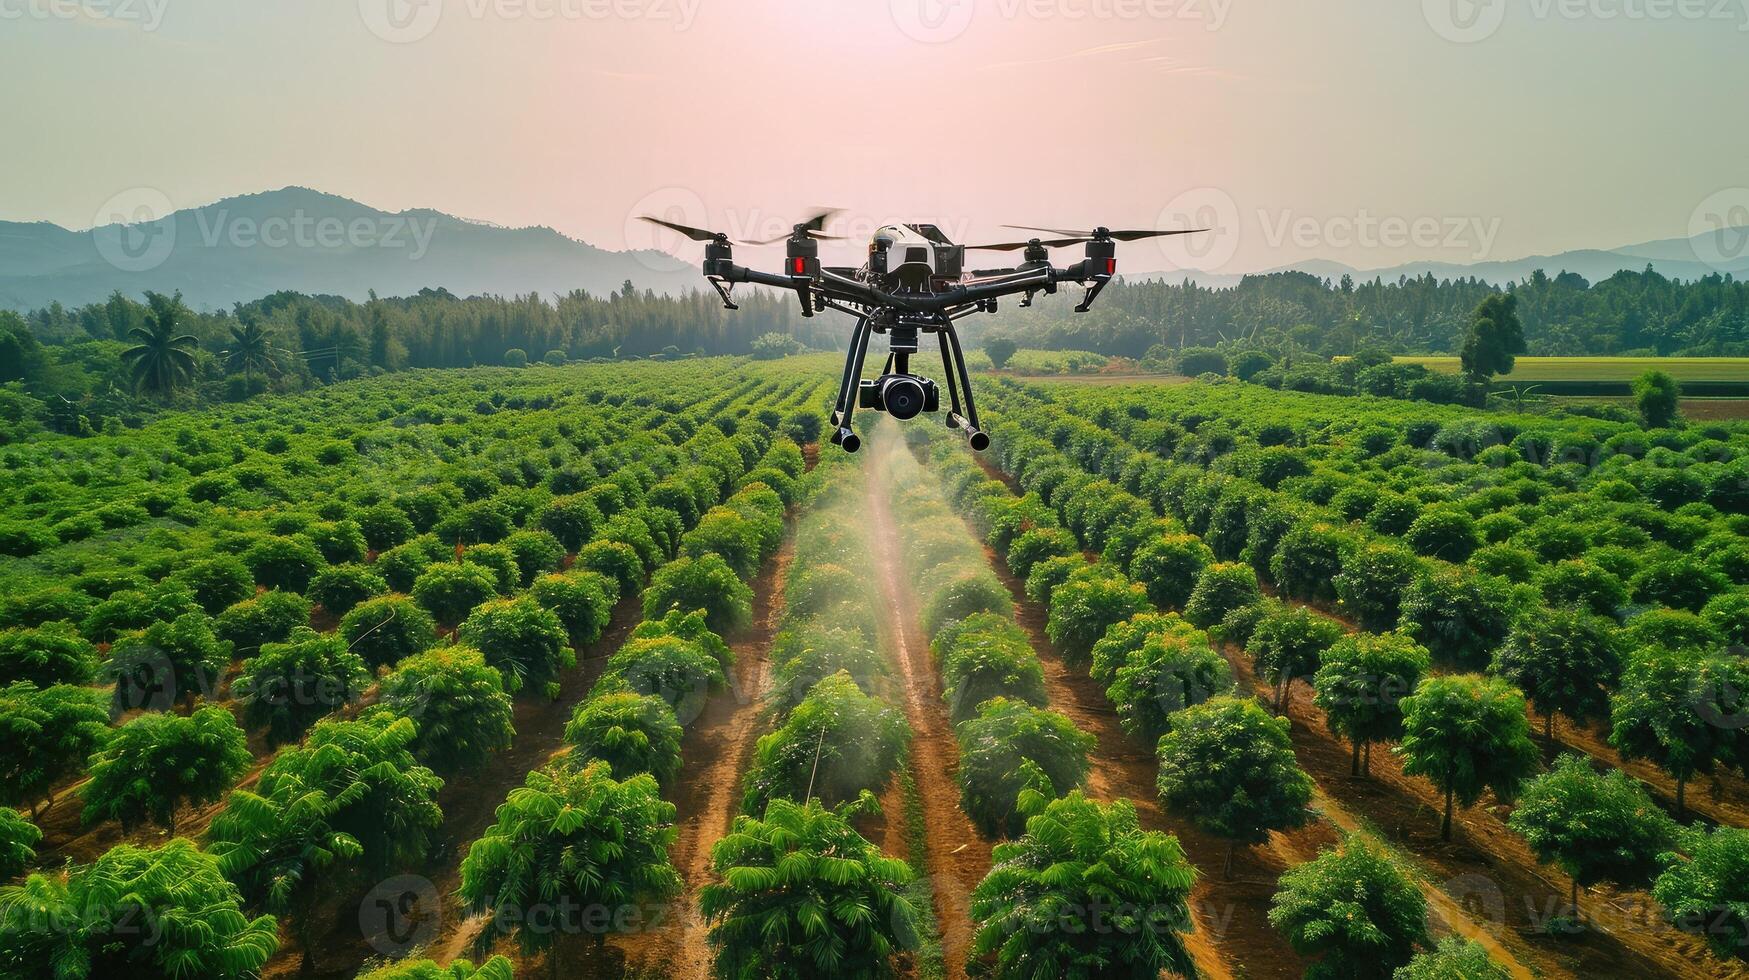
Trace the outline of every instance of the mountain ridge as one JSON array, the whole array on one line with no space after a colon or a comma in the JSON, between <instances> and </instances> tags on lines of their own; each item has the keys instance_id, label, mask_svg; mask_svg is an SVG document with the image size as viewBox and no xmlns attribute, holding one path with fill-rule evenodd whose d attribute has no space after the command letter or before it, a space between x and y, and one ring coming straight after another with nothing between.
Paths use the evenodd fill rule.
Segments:
<instances>
[{"instance_id":1,"label":"mountain ridge","mask_svg":"<svg viewBox=\"0 0 1749 980\"><path fill-rule=\"evenodd\" d=\"M601 296L630 281L638 288L677 296L703 289L695 265L656 251L611 251L569 236L548 225L507 226L421 207L392 212L299 184L235 196L175 212L151 226L112 223L77 232L46 221L0 221L0 308L27 310L58 302L69 307L102 300L118 289L134 297L147 290L180 292L197 309L219 309L284 290L365 300L370 295L411 295L424 288L443 288L459 295L554 295L582 289ZM1551 276L1572 271L1595 283L1623 270L1638 272L1649 266L1669 278L1690 281L1718 273L1749 278L1749 248L1741 255L1703 260L1711 252L1705 236L1643 242L1610 249L1575 249L1548 255L1470 263L1417 261L1369 270L1321 257L1250 273L1144 269L1125 273L1128 280L1191 280L1210 288L1231 288L1247 276L1301 271L1332 282L1347 274L1358 282L1433 275L1438 279L1476 278L1498 285L1523 280L1539 268Z\"/></svg>"}]
</instances>

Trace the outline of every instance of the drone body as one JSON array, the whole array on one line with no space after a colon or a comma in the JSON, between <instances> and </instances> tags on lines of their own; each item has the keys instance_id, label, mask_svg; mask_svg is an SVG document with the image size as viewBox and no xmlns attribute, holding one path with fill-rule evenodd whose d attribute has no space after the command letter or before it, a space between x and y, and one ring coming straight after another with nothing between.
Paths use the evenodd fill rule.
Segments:
<instances>
[{"instance_id":1,"label":"drone body","mask_svg":"<svg viewBox=\"0 0 1749 980\"><path fill-rule=\"evenodd\" d=\"M751 283L796 291L805 318L827 308L855 316L856 320L832 417L832 443L854 453L861 444L851 425L856 409L882 411L902 421L940 410L940 392L934 380L911 373L910 358L918 352L920 334L937 334L949 401L945 424L964 433L975 451L989 447L989 437L981 429L954 321L974 313L996 311L1001 296L1020 295L1025 308L1039 292L1054 294L1059 283L1074 282L1087 288L1076 312L1085 312L1116 273L1116 242L1190 233L1194 230L1112 232L1102 227L1089 232L1034 229L1057 237L993 245L967 246L954 243L933 224L887 225L871 235L867 262L859 268L821 266L817 241L836 239L820 230L835 212L827 211L795 226L789 238L743 244L786 244L786 256L782 274L762 273L733 263L733 246L726 235L647 217L643 218L706 244L702 273L731 310L733 285ZM1023 251L1023 261L1015 267L988 270L965 270L966 250ZM889 356L878 379L861 378L869 340L875 333L888 337ZM1052 266L1049 249L1075 244L1086 247L1083 260L1067 267Z\"/></svg>"}]
</instances>

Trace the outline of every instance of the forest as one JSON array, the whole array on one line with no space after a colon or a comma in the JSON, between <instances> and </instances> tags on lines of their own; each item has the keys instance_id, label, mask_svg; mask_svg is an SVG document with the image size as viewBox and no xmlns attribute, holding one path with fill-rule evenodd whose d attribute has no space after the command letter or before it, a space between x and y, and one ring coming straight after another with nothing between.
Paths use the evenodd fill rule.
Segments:
<instances>
[{"instance_id":1,"label":"forest","mask_svg":"<svg viewBox=\"0 0 1749 980\"><path fill-rule=\"evenodd\" d=\"M630 282L604 298L577 291L563 297L457 297L441 289L360 302L282 292L223 312L195 312L170 295L123 296L71 310L57 305L23 314L0 311L0 394L0 427L32 422L70 433L114 423L135 426L168 396L181 405L237 400L266 391L282 392L405 369L751 353L773 357L803 349L837 349L849 332L834 317L802 318L791 297L750 289L733 315L705 292L677 298L637 290ZM1292 388L1332 390L1315 361L1360 353L1456 354L1480 301L1501 291L1479 281L1328 282L1299 272L1248 277L1234 289L1204 289L1192 283L1116 282L1090 314L1072 314L1067 296L1040 297L1034 309L1005 308L992 323L971 328L972 343L998 337L1035 350L1084 351L1166 365L1183 349L1260 350L1284 364L1298 357L1312 375ZM1528 354L1570 356L1749 356L1749 286L1724 276L1677 283L1648 270L1590 284L1574 274L1536 275L1511 287ZM137 368L124 357L143 341L184 352L163 354L181 365L147 384L154 399L139 398Z\"/></svg>"}]
</instances>

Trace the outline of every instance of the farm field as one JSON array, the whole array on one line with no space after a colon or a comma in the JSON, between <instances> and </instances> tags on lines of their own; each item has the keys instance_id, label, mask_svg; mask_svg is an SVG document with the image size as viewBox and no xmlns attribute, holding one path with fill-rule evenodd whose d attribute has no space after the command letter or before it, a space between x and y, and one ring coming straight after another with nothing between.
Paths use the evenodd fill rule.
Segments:
<instances>
[{"instance_id":1,"label":"farm field","mask_svg":"<svg viewBox=\"0 0 1749 980\"><path fill-rule=\"evenodd\" d=\"M1628 382L1648 371L1659 370L1682 382L1749 382L1749 358L1716 357L1551 357L1519 356L1512 371L1496 378L1496 382L1519 383L1546 381L1605 381ZM1393 359L1398 362L1420 364L1436 371L1455 374L1460 371L1460 358L1453 356L1399 355Z\"/></svg>"},{"instance_id":2,"label":"farm field","mask_svg":"<svg viewBox=\"0 0 1749 980\"><path fill-rule=\"evenodd\" d=\"M986 378L978 394L993 447L978 455L936 421L858 417L866 449L848 456L820 439L837 364L814 356L416 371L155 417L143 429L0 445L0 976L43 977L77 959L91 976L583 978L1160 976L1601 977L1749 977L1749 743L1741 718L1749 680L1749 424L1697 416L1679 428L1216 384ZM145 934L126 924L141 914L179 927ZM1696 362L1655 361L1679 378Z\"/></svg>"}]
</instances>

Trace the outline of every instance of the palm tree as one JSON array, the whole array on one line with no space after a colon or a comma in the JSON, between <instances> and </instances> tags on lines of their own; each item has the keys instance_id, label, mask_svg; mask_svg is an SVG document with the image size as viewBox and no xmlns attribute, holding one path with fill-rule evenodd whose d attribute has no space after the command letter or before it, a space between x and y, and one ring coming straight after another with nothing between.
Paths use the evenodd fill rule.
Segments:
<instances>
[{"instance_id":1,"label":"palm tree","mask_svg":"<svg viewBox=\"0 0 1749 980\"><path fill-rule=\"evenodd\" d=\"M231 326L232 344L224 354L226 369L233 372L240 371L244 373L247 385L252 388L253 377L257 372L275 376L280 370L277 351L269 342L269 335L258 323L251 320L246 322L240 327Z\"/></svg>"},{"instance_id":2,"label":"palm tree","mask_svg":"<svg viewBox=\"0 0 1749 980\"><path fill-rule=\"evenodd\" d=\"M194 336L178 334L178 321L183 310L179 292L173 297L147 292L150 309L145 316L145 327L134 327L127 335L138 343L122 354L123 361L129 365L137 387L160 394L171 392L191 377L195 368L194 350L198 342Z\"/></svg>"}]
</instances>

